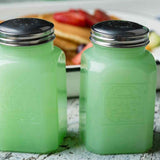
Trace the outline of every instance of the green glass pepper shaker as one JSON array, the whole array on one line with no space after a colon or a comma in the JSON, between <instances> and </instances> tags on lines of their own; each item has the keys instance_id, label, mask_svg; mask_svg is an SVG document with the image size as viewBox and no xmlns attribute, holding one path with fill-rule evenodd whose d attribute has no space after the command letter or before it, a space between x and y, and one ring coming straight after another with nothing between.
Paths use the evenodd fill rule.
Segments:
<instances>
[{"instance_id":1,"label":"green glass pepper shaker","mask_svg":"<svg viewBox=\"0 0 160 160\"><path fill-rule=\"evenodd\" d=\"M0 150L3 151L26 152L39 153L47 153L56 150L62 141L66 131L66 107L67 103L66 88L65 59L64 53L60 49L53 45L53 40L55 37L53 28L55 28L53 24L47 21L33 18L19 18L6 21L0 24Z\"/></svg>"},{"instance_id":2,"label":"green glass pepper shaker","mask_svg":"<svg viewBox=\"0 0 160 160\"><path fill-rule=\"evenodd\" d=\"M154 58L149 51L145 50L145 46L149 43L148 35L149 29L139 24L133 22L117 20L119 21L106 21L98 23L92 26L91 35L91 40L94 46L86 50L82 56L81 65L80 105L80 130L81 138L87 149L92 152L99 154L109 154L132 153L139 153L147 151L152 147L154 111L156 84L156 66Z\"/></svg>"}]
</instances>

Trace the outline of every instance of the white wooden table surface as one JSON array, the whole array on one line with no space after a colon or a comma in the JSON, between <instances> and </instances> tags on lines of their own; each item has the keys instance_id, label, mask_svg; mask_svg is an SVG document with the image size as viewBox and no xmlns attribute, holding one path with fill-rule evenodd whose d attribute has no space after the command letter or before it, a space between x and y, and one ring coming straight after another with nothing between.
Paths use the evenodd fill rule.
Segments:
<instances>
[{"instance_id":1,"label":"white wooden table surface","mask_svg":"<svg viewBox=\"0 0 160 160\"><path fill-rule=\"evenodd\" d=\"M154 142L153 147L150 152L143 154L138 154L118 155L107 155L103 156L94 154L87 151L86 150L83 146L79 144L78 136L78 132L79 112L79 99L69 99L68 102L68 132L63 144L62 147L60 147L56 153L52 154L46 154L42 155L34 154L16 153L4 152L0 152L0 160L160 160L160 92L157 92L155 110L154 131Z\"/></svg>"}]
</instances>

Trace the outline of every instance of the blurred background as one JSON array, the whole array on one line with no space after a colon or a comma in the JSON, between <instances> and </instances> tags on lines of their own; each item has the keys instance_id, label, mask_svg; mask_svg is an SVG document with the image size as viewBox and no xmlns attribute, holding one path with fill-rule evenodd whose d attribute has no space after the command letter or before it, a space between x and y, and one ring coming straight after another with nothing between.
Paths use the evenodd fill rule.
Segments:
<instances>
[{"instance_id":1,"label":"blurred background","mask_svg":"<svg viewBox=\"0 0 160 160\"><path fill-rule=\"evenodd\" d=\"M84 6L82 7L89 8L90 8L96 5L97 7L101 7L107 9L121 10L143 14L150 16L159 16L160 14L159 8L160 4L160 0L87 0L88 1L90 2L90 5ZM20 3L25 3L46 2L53 2L57 3L58 2L66 3L69 1L67 0L0 0L1 7L3 4L6 5ZM78 0L72 0L73 4L75 2L81 2L82 6L85 1L86 3L86 0ZM103 5L104 1L106 5L105 6Z\"/></svg>"}]
</instances>

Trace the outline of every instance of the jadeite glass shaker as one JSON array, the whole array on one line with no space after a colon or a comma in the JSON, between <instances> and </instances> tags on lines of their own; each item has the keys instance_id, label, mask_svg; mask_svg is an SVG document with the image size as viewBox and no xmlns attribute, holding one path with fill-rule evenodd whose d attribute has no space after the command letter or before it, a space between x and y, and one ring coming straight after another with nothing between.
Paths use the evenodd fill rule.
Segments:
<instances>
[{"instance_id":1,"label":"jadeite glass shaker","mask_svg":"<svg viewBox=\"0 0 160 160\"><path fill-rule=\"evenodd\" d=\"M47 21L33 18L20 18L6 21L0 24L0 150L3 151L26 152L39 153L47 153L56 150L62 141L66 131L66 85L65 62L65 58L64 54L60 49L53 45L53 40L55 37L53 28L55 28L53 24Z\"/></svg>"},{"instance_id":2,"label":"jadeite glass shaker","mask_svg":"<svg viewBox=\"0 0 160 160\"><path fill-rule=\"evenodd\" d=\"M127 21L103 21L105 22L98 23L92 26L91 33L91 39L93 46L84 52L81 62L81 74L80 97L80 134L85 147L90 151L99 154L110 154L133 153L147 152L152 146L154 110L156 85L156 65L153 57L149 51L145 50L145 46L149 43L148 35L149 29L139 24Z\"/></svg>"}]
</instances>

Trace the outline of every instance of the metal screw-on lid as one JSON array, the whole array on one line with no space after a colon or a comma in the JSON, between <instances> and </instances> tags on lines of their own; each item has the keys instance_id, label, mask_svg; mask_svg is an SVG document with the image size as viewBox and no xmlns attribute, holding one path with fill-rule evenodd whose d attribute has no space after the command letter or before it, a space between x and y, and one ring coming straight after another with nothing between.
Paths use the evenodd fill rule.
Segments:
<instances>
[{"instance_id":1,"label":"metal screw-on lid","mask_svg":"<svg viewBox=\"0 0 160 160\"><path fill-rule=\"evenodd\" d=\"M53 27L54 29L54 25L51 23L47 21L41 19L31 18L18 18L16 19L12 19L4 22L0 24L0 44L3 44L13 46L27 46L40 44L45 43L54 39L55 37Z\"/></svg>"},{"instance_id":2,"label":"metal screw-on lid","mask_svg":"<svg viewBox=\"0 0 160 160\"><path fill-rule=\"evenodd\" d=\"M112 20L110 21L106 21L98 23L92 26L91 31L91 36L90 38L92 42L102 46L112 47L123 48L128 48L144 46L148 44L149 43L149 39L148 36L149 30L148 28L141 25L140 24L128 21L116 20Z\"/></svg>"}]
</instances>

